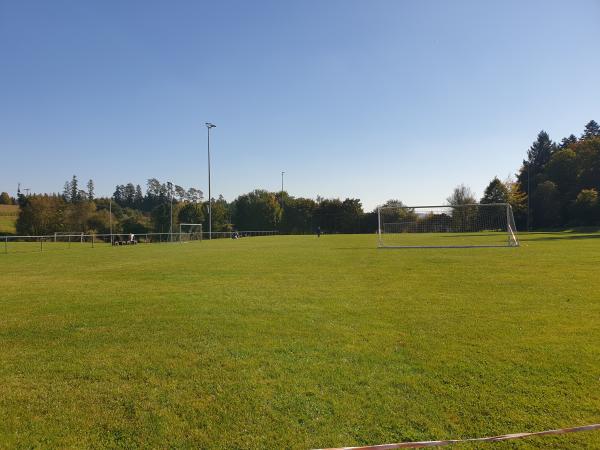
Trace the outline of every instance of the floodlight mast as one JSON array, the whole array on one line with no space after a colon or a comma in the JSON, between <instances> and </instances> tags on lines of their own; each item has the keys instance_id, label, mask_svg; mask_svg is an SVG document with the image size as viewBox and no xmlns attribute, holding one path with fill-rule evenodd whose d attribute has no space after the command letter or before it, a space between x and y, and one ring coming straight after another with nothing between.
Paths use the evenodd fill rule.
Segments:
<instances>
[{"instance_id":1,"label":"floodlight mast","mask_svg":"<svg viewBox=\"0 0 600 450\"><path fill-rule=\"evenodd\" d=\"M209 212L209 240L213 239L212 238L212 208L211 185L211 171L210 148L210 130L216 126L210 122L206 122L205 124L207 128L207 143L208 165L208 176L209 198L208 206Z\"/></svg>"},{"instance_id":2,"label":"floodlight mast","mask_svg":"<svg viewBox=\"0 0 600 450\"><path fill-rule=\"evenodd\" d=\"M284 197L283 199L284 191L284 176L285 172L283 170L281 173L281 207L283 210L284 204Z\"/></svg>"},{"instance_id":3,"label":"floodlight mast","mask_svg":"<svg viewBox=\"0 0 600 450\"><path fill-rule=\"evenodd\" d=\"M172 243L173 239L173 183L169 181L168 184L169 188L170 204L170 240Z\"/></svg>"}]
</instances>

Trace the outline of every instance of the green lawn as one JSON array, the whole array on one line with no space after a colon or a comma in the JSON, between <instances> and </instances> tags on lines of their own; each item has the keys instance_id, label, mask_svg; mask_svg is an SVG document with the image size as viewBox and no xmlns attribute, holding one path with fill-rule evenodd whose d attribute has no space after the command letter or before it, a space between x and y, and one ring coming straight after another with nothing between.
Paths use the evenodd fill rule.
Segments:
<instances>
[{"instance_id":1,"label":"green lawn","mask_svg":"<svg viewBox=\"0 0 600 450\"><path fill-rule=\"evenodd\" d=\"M0 254L0 448L115 447L180 448L304 448L466 437L600 423L600 234L540 233L521 237L521 248L377 250L375 236L305 236L250 238L186 244L151 244L113 248L78 245L53 251ZM461 448L600 448L600 431L575 434Z\"/></svg>"},{"instance_id":2,"label":"green lawn","mask_svg":"<svg viewBox=\"0 0 600 450\"><path fill-rule=\"evenodd\" d=\"M16 231L16 221L18 216L19 210L18 206L10 205L0 205L0 236L3 234L14 234Z\"/></svg>"}]
</instances>

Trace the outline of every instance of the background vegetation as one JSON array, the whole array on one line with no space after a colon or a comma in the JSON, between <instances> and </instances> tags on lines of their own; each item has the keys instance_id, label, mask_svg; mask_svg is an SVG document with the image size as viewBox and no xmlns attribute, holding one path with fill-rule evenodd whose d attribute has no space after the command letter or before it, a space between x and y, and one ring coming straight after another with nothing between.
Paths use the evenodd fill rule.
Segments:
<instances>
[{"instance_id":1,"label":"background vegetation","mask_svg":"<svg viewBox=\"0 0 600 450\"><path fill-rule=\"evenodd\" d=\"M541 131L528 151L515 179L501 180L494 176L481 198L477 199L466 185L458 186L447 200L451 205L480 201L484 203L507 202L512 205L518 229L533 229L600 225L600 127L593 119L585 127L579 138L572 134L558 144L552 141L546 132ZM203 223L207 231L208 204L200 190L161 182L154 178L147 180L145 194L140 186L129 183L117 186L111 198L96 198L92 179L81 190L77 177L73 176L72 180L66 182L62 194L26 195L19 193L14 200L5 193L0 194L0 204L19 204L20 212L15 230L5 224L0 233L43 234L59 231L109 233L112 218L113 231L119 233L169 232L171 228L171 211L173 211L173 231L177 231L178 222ZM377 227L376 211L364 211L360 199L296 198L285 192L270 192L258 189L242 195L229 203L221 196L212 200L213 218L213 231L250 230L278 230L284 233L312 233L318 225L326 233L372 233ZM385 204L401 204L400 200L394 199ZM112 198L112 217L108 214ZM529 224L527 212L530 207Z\"/></svg>"}]
</instances>

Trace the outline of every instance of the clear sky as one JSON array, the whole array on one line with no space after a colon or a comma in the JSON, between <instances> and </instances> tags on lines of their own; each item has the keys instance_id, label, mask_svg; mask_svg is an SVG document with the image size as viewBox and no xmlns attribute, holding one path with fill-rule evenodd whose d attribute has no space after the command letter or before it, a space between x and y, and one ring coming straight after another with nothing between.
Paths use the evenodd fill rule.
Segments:
<instances>
[{"instance_id":1,"label":"clear sky","mask_svg":"<svg viewBox=\"0 0 600 450\"><path fill-rule=\"evenodd\" d=\"M83 183L93 177L98 194L112 194L115 184L131 182L143 185L150 176L207 191L206 121L213 121L213 195L221 193L229 200L254 188L280 189L280 171L285 171L285 188L294 196L359 197L367 210L392 197L413 205L442 203L456 184L466 183L479 195L494 175L504 178L518 169L527 149L542 128L556 141L572 132L579 134L589 119L600 120L600 1L438 1L428 0L210 1L150 1L0 0L0 189L15 194L17 181L36 192L61 191L63 183L75 173Z\"/></svg>"}]
</instances>

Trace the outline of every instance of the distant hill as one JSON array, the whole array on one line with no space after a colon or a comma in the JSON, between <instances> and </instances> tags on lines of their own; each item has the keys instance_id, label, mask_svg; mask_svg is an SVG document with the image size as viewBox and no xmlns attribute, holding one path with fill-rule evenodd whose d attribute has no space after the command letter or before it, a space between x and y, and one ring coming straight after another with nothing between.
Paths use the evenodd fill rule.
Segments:
<instances>
[{"instance_id":1,"label":"distant hill","mask_svg":"<svg viewBox=\"0 0 600 450\"><path fill-rule=\"evenodd\" d=\"M16 234L16 223L19 213L19 207L15 205L0 205L0 235L11 234Z\"/></svg>"}]
</instances>

